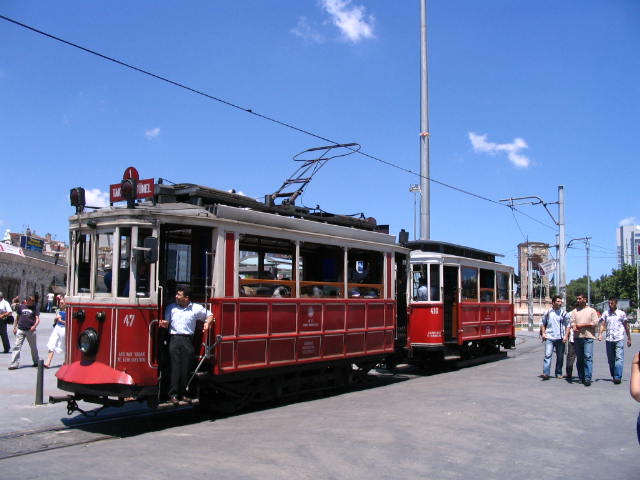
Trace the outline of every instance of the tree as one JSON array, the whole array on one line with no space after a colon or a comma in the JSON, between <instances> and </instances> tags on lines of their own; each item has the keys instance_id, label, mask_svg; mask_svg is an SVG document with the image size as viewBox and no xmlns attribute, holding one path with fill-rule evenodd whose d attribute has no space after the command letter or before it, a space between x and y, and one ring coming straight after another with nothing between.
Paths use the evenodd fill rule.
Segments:
<instances>
[{"instance_id":1,"label":"tree","mask_svg":"<svg viewBox=\"0 0 640 480\"><path fill-rule=\"evenodd\" d=\"M595 303L603 299L607 299L612 296L622 299L630 299L632 306L636 306L636 266L624 264L621 269L613 269L610 275L603 275L591 283L591 295L592 303ZM575 298L579 292L587 292L587 276L572 280L567 286L567 308L575 307Z\"/></svg>"}]
</instances>

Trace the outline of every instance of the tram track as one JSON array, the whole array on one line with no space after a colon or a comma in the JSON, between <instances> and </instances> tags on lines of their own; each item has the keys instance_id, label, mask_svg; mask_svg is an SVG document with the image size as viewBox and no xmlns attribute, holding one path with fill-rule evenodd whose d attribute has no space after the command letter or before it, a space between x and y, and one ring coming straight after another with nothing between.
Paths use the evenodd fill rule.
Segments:
<instances>
[{"instance_id":1,"label":"tram track","mask_svg":"<svg viewBox=\"0 0 640 480\"><path fill-rule=\"evenodd\" d=\"M124 438L180 425L202 421L205 417L192 405L171 410L134 412L124 415L98 418L67 426L55 426L45 427L41 429L9 433L0 435L0 460L15 457L33 454L66 447L84 445L106 440Z\"/></svg>"}]
</instances>

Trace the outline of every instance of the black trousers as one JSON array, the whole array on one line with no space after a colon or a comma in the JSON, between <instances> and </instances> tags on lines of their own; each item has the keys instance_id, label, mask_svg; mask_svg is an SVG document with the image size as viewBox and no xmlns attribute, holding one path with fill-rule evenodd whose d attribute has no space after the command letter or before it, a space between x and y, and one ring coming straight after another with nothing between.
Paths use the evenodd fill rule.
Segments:
<instances>
[{"instance_id":1,"label":"black trousers","mask_svg":"<svg viewBox=\"0 0 640 480\"><path fill-rule=\"evenodd\" d=\"M185 335L179 335L175 334L170 336L169 349L171 364L170 384L169 395L171 396L175 395L179 397L187 395L186 390L186 386L194 354L193 336Z\"/></svg>"},{"instance_id":2,"label":"black trousers","mask_svg":"<svg viewBox=\"0 0 640 480\"><path fill-rule=\"evenodd\" d=\"M11 347L7 332L7 324L5 319L0 319L0 335L2 342L3 347L3 351L4 353L8 353L9 352Z\"/></svg>"}]
</instances>

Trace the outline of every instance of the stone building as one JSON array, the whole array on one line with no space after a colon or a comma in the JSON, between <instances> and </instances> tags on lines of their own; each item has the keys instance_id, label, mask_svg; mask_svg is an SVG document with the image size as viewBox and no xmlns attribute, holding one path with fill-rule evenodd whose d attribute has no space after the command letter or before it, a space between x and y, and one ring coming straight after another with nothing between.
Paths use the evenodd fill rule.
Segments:
<instances>
[{"instance_id":1,"label":"stone building","mask_svg":"<svg viewBox=\"0 0 640 480\"><path fill-rule=\"evenodd\" d=\"M23 299L28 295L38 294L40 300L38 305L41 309L46 303L46 295L50 292L57 294L65 294L67 277L67 247L64 243L52 241L50 234L44 237L35 237L36 241L43 245L42 252L38 249L24 248L20 246L21 237L25 234L5 232L5 240L0 246L0 289L8 300L18 296Z\"/></svg>"},{"instance_id":2,"label":"stone building","mask_svg":"<svg viewBox=\"0 0 640 480\"><path fill-rule=\"evenodd\" d=\"M527 325L529 314L529 267L531 267L532 287L533 295L531 296L533 307L533 322L535 326L539 325L541 318L545 311L551 307L550 290L550 276L543 273L540 265L551 258L548 244L540 242L526 242L518 245L518 261L520 282L519 289L519 293L516 297L514 306L515 320L516 325Z\"/></svg>"}]
</instances>

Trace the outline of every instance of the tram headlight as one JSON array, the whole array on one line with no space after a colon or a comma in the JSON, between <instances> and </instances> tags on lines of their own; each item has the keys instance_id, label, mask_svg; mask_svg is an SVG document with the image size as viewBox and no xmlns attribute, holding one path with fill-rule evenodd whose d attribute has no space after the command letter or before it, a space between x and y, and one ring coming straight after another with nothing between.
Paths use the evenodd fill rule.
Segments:
<instances>
[{"instance_id":1,"label":"tram headlight","mask_svg":"<svg viewBox=\"0 0 640 480\"><path fill-rule=\"evenodd\" d=\"M82 332L79 336L78 341L78 346L81 352L85 354L92 354L96 352L98 347L98 334L96 330L92 328L88 328Z\"/></svg>"}]
</instances>

